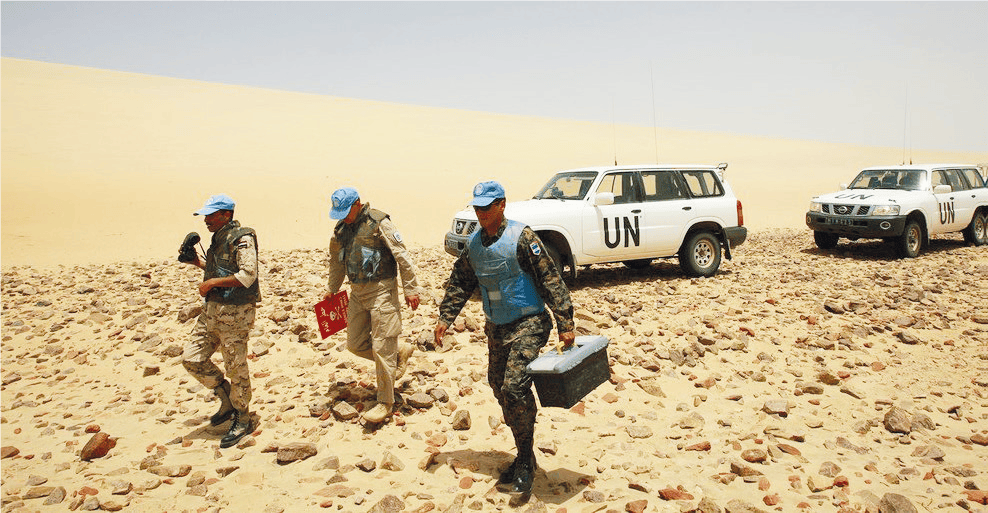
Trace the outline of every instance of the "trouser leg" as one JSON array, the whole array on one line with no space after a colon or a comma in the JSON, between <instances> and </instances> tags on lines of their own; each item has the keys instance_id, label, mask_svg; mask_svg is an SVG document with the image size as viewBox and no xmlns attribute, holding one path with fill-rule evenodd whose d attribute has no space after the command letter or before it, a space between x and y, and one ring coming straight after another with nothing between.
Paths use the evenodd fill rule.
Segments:
<instances>
[{"instance_id":1,"label":"trouser leg","mask_svg":"<svg viewBox=\"0 0 988 513\"><path fill-rule=\"evenodd\" d=\"M204 386L210 389L216 389L223 381L223 372L212 362L211 357L219 345L219 339L207 329L206 314L205 310L200 315L189 339L183 349L182 364L192 377Z\"/></svg>"},{"instance_id":2,"label":"trouser leg","mask_svg":"<svg viewBox=\"0 0 988 513\"><path fill-rule=\"evenodd\" d=\"M357 356L374 361L377 387L377 401L390 405L394 403L395 370L397 366L397 340L401 328L400 307L395 280L385 280L375 286L365 287L367 293L351 299L348 310L348 349Z\"/></svg>"},{"instance_id":3,"label":"trouser leg","mask_svg":"<svg viewBox=\"0 0 988 513\"><path fill-rule=\"evenodd\" d=\"M512 431L519 457L533 456L535 422L537 414L537 404L532 387L533 381L526 371L527 365L537 357L542 347L547 343L551 325L551 321L546 313L525 318L510 325L488 329L489 343L489 381L495 396L502 408L506 423Z\"/></svg>"},{"instance_id":4,"label":"trouser leg","mask_svg":"<svg viewBox=\"0 0 988 513\"><path fill-rule=\"evenodd\" d=\"M229 325L219 334L220 346L223 356L226 375L231 385L229 396L232 404L239 412L248 412L250 400L252 396L251 384L247 357L249 334L254 322L255 310L251 308L248 312L244 312L232 319Z\"/></svg>"}]
</instances>

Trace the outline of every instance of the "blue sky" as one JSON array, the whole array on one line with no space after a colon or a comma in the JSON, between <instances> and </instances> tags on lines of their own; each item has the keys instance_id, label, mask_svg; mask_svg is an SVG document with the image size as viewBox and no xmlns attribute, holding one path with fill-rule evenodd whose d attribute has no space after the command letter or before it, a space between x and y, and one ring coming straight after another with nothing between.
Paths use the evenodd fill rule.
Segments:
<instances>
[{"instance_id":1,"label":"blue sky","mask_svg":"<svg viewBox=\"0 0 988 513\"><path fill-rule=\"evenodd\" d=\"M2 2L2 56L203 81L419 105L554 118L883 146L988 152L988 2L167 2Z\"/></svg>"}]
</instances>

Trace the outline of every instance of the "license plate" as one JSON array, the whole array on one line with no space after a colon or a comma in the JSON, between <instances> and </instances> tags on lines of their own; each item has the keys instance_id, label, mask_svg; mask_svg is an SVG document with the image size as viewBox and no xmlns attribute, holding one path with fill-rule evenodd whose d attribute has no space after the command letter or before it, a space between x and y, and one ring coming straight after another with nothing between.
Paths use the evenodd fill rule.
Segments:
<instances>
[{"instance_id":1,"label":"license plate","mask_svg":"<svg viewBox=\"0 0 988 513\"><path fill-rule=\"evenodd\" d=\"M844 225L850 226L853 225L853 220L849 219L843 219L837 218L839 219L831 219L831 224Z\"/></svg>"},{"instance_id":2,"label":"license plate","mask_svg":"<svg viewBox=\"0 0 988 513\"><path fill-rule=\"evenodd\" d=\"M459 245L457 241L453 240L447 240L445 241L446 247L447 247L451 249L457 250L459 249Z\"/></svg>"}]
</instances>

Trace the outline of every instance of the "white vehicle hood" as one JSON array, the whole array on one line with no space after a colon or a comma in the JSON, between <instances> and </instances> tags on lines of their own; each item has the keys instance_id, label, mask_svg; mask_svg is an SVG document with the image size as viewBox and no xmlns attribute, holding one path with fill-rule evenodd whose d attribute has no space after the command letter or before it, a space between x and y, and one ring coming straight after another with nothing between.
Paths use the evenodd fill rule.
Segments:
<instances>
[{"instance_id":1,"label":"white vehicle hood","mask_svg":"<svg viewBox=\"0 0 988 513\"><path fill-rule=\"evenodd\" d=\"M901 205L907 198L911 197L915 198L919 194L923 194L923 191L910 191L894 189L848 189L837 192L813 197L813 201L830 204L871 205Z\"/></svg>"}]
</instances>

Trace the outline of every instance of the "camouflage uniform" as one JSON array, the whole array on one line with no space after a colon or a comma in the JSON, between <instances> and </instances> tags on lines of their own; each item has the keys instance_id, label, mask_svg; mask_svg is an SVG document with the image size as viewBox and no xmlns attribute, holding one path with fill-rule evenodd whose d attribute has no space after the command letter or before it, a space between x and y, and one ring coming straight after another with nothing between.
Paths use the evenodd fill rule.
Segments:
<instances>
[{"instance_id":1,"label":"camouflage uniform","mask_svg":"<svg viewBox=\"0 0 988 513\"><path fill-rule=\"evenodd\" d=\"M205 387L215 389L224 381L224 373L212 362L211 357L219 348L224 362L225 374L231 385L230 401L237 410L247 412L252 393L247 360L247 341L255 320L256 303L260 298L257 274L257 258L256 235L250 228L241 228L238 222L232 220L213 235L206 259L205 279L233 275L243 284L243 288L215 288L207 294L205 307L192 332L192 337L183 349L182 364L191 375Z\"/></svg>"},{"instance_id":2,"label":"camouflage uniform","mask_svg":"<svg viewBox=\"0 0 988 513\"><path fill-rule=\"evenodd\" d=\"M502 409L506 423L511 429L520 457L532 451L537 407L532 387L532 381L526 372L526 366L537 357L542 347L547 343L552 327L552 321L548 312L542 311L498 326L489 319L484 329L488 339L489 358L488 377L490 386ZM518 263L522 271L530 276L539 295L553 313L559 333L574 331L573 309L569 293L555 265L538 236L529 227L525 227L520 235L517 247ZM471 261L467 245L454 264L445 296L439 308L439 321L447 325L452 325L460 311L479 286L479 281ZM480 230L481 244L489 246L499 239L505 231L508 221L504 220L494 238Z\"/></svg>"},{"instance_id":3,"label":"camouflage uniform","mask_svg":"<svg viewBox=\"0 0 988 513\"><path fill-rule=\"evenodd\" d=\"M346 276L350 283L347 326L347 347L355 355L375 362L378 403L394 404L394 386L397 363L398 337L401 332L401 307L398 296L397 276L400 274L405 296L420 295L416 277L417 269L410 257L396 228L386 213L370 208L369 203L364 203L354 223L338 222L330 242L328 290L332 293L338 292Z\"/></svg>"}]
</instances>

